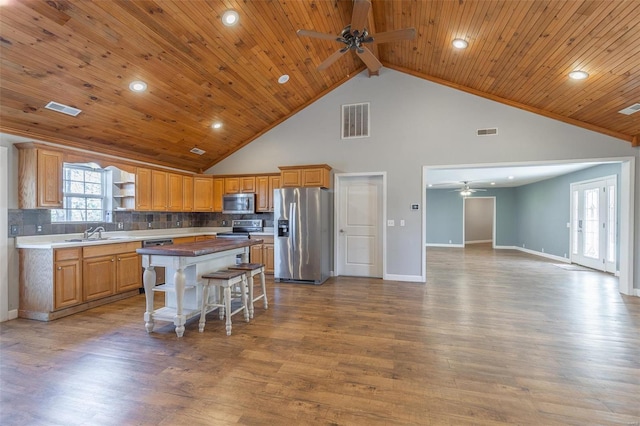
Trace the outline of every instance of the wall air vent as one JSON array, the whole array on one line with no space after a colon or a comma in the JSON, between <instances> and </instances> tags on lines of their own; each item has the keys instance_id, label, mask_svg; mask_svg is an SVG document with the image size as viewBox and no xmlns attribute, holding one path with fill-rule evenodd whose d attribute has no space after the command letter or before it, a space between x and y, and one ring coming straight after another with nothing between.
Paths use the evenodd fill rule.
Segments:
<instances>
[{"instance_id":1,"label":"wall air vent","mask_svg":"<svg viewBox=\"0 0 640 426\"><path fill-rule=\"evenodd\" d=\"M637 103L619 111L618 112L622 114L629 115L630 115L639 111L640 111L640 103Z\"/></svg>"},{"instance_id":2,"label":"wall air vent","mask_svg":"<svg viewBox=\"0 0 640 426\"><path fill-rule=\"evenodd\" d=\"M487 128L483 129L477 129L477 136L486 136L497 135L498 133L498 129L496 128Z\"/></svg>"},{"instance_id":3,"label":"wall air vent","mask_svg":"<svg viewBox=\"0 0 640 426\"><path fill-rule=\"evenodd\" d=\"M51 101L44 107L47 109L51 110L75 117L76 116L82 112L82 110L62 104L55 102Z\"/></svg>"},{"instance_id":4,"label":"wall air vent","mask_svg":"<svg viewBox=\"0 0 640 426\"><path fill-rule=\"evenodd\" d=\"M203 150L196 147L195 147L191 149L190 152L199 155L203 155L206 151Z\"/></svg>"},{"instance_id":5,"label":"wall air vent","mask_svg":"<svg viewBox=\"0 0 640 426\"><path fill-rule=\"evenodd\" d=\"M370 109L370 103L361 103L357 104L342 105L342 139L347 139L369 137Z\"/></svg>"}]
</instances>

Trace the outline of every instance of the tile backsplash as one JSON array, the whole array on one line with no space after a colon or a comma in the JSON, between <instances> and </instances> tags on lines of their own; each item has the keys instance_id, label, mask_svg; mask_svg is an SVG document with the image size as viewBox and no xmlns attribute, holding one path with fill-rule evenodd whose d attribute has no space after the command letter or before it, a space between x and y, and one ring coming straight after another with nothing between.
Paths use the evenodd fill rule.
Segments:
<instances>
[{"instance_id":1,"label":"tile backsplash","mask_svg":"<svg viewBox=\"0 0 640 426\"><path fill-rule=\"evenodd\" d=\"M193 212L152 212L130 211L113 211L113 222L61 223L51 223L51 217L50 210L44 209L8 209L9 237L40 235L80 233L91 227L102 226L108 231L123 231L199 227L220 227L231 226L232 219L260 219L264 221L264 227L273 227L273 213L266 213L239 215L232 215L219 213Z\"/></svg>"}]
</instances>

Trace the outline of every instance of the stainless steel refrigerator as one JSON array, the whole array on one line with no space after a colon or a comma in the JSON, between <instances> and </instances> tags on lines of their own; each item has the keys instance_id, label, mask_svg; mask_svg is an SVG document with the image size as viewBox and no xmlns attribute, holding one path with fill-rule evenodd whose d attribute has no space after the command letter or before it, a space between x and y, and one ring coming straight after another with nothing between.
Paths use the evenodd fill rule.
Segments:
<instances>
[{"instance_id":1,"label":"stainless steel refrigerator","mask_svg":"<svg viewBox=\"0 0 640 426\"><path fill-rule=\"evenodd\" d=\"M330 245L332 212L331 211L331 200L329 191L321 188L283 188L274 190L274 278L276 282L284 281L315 284L322 284L329 277L332 252Z\"/></svg>"}]
</instances>

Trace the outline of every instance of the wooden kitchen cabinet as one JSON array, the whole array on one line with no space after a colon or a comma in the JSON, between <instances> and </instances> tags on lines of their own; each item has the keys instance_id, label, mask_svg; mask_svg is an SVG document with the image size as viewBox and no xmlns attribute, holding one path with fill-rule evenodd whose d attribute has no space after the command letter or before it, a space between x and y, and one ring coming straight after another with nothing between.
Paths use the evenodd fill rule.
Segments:
<instances>
[{"instance_id":1,"label":"wooden kitchen cabinet","mask_svg":"<svg viewBox=\"0 0 640 426\"><path fill-rule=\"evenodd\" d=\"M232 194L239 193L240 191L240 178L238 177L227 177L229 178L224 178L224 193L227 194Z\"/></svg>"},{"instance_id":2,"label":"wooden kitchen cabinet","mask_svg":"<svg viewBox=\"0 0 640 426\"><path fill-rule=\"evenodd\" d=\"M18 143L19 151L19 160L18 173L19 177L18 190L18 208L23 209L50 208L62 208L63 204L63 152L39 148L20 148Z\"/></svg>"},{"instance_id":3,"label":"wooden kitchen cabinet","mask_svg":"<svg viewBox=\"0 0 640 426\"><path fill-rule=\"evenodd\" d=\"M199 212L209 212L213 210L213 180L212 176L206 175L199 175L194 177L194 211Z\"/></svg>"},{"instance_id":4,"label":"wooden kitchen cabinet","mask_svg":"<svg viewBox=\"0 0 640 426\"><path fill-rule=\"evenodd\" d=\"M213 240L217 238L216 237L215 235L202 235L200 236L195 236L195 242L205 241L209 240Z\"/></svg>"},{"instance_id":5,"label":"wooden kitchen cabinet","mask_svg":"<svg viewBox=\"0 0 640 426\"><path fill-rule=\"evenodd\" d=\"M188 212L193 211L194 201L194 194L193 189L194 191L193 177L185 175L183 178L183 188L182 193L183 203L183 207L182 211Z\"/></svg>"},{"instance_id":6,"label":"wooden kitchen cabinet","mask_svg":"<svg viewBox=\"0 0 640 426\"><path fill-rule=\"evenodd\" d=\"M80 255L81 252L79 248L69 248L65 249L55 249L54 252L54 310L76 305L82 302L82 275Z\"/></svg>"},{"instance_id":7,"label":"wooden kitchen cabinet","mask_svg":"<svg viewBox=\"0 0 640 426\"><path fill-rule=\"evenodd\" d=\"M84 295L84 300L89 301L115 294L116 274L116 260L114 255L106 255L104 256L98 256L83 260L83 275L85 278L83 283Z\"/></svg>"},{"instance_id":8,"label":"wooden kitchen cabinet","mask_svg":"<svg viewBox=\"0 0 640 426\"><path fill-rule=\"evenodd\" d=\"M213 209L212 207L213 212L222 212L223 208L223 201L225 178L213 178Z\"/></svg>"},{"instance_id":9,"label":"wooden kitchen cabinet","mask_svg":"<svg viewBox=\"0 0 640 426\"><path fill-rule=\"evenodd\" d=\"M289 166L280 166L281 174L281 187L315 187L330 188L330 175L331 167L325 164L319 165Z\"/></svg>"},{"instance_id":10,"label":"wooden kitchen cabinet","mask_svg":"<svg viewBox=\"0 0 640 426\"><path fill-rule=\"evenodd\" d=\"M263 239L263 244L259 244L250 246L250 262L255 263L261 263L265 265L265 273L272 274L274 273L274 251L273 236L257 236L256 238Z\"/></svg>"},{"instance_id":11,"label":"wooden kitchen cabinet","mask_svg":"<svg viewBox=\"0 0 640 426\"><path fill-rule=\"evenodd\" d=\"M83 247L83 285L84 301L89 301L128 291L139 289L142 285L141 279L142 273L140 256L134 251L142 246L140 242L128 242L128 243L87 246Z\"/></svg>"},{"instance_id":12,"label":"wooden kitchen cabinet","mask_svg":"<svg viewBox=\"0 0 640 426\"><path fill-rule=\"evenodd\" d=\"M179 244L191 243L195 242L195 237L193 236L189 236L191 237L183 237L173 238L173 243L174 245Z\"/></svg>"},{"instance_id":13,"label":"wooden kitchen cabinet","mask_svg":"<svg viewBox=\"0 0 640 426\"><path fill-rule=\"evenodd\" d=\"M133 252L129 253L117 254L116 271L116 293L120 293L141 288L142 284L141 279L142 274L141 259L137 253Z\"/></svg>"},{"instance_id":14,"label":"wooden kitchen cabinet","mask_svg":"<svg viewBox=\"0 0 640 426\"><path fill-rule=\"evenodd\" d=\"M173 173L168 173L167 180L167 187L168 191L167 200L167 211L183 211L183 193L184 189L183 176L179 174Z\"/></svg>"},{"instance_id":15,"label":"wooden kitchen cabinet","mask_svg":"<svg viewBox=\"0 0 640 426\"><path fill-rule=\"evenodd\" d=\"M166 211L168 206L169 191L168 190L168 173L160 170L151 170L151 186L152 210L157 211Z\"/></svg>"},{"instance_id":16,"label":"wooden kitchen cabinet","mask_svg":"<svg viewBox=\"0 0 640 426\"><path fill-rule=\"evenodd\" d=\"M255 176L240 176L238 177L228 177L224 178L224 194L247 193L256 193L256 180Z\"/></svg>"},{"instance_id":17,"label":"wooden kitchen cabinet","mask_svg":"<svg viewBox=\"0 0 640 426\"><path fill-rule=\"evenodd\" d=\"M151 169L138 167L136 170L135 199L136 211L148 211L152 210L152 196L151 198L152 190L152 173Z\"/></svg>"},{"instance_id":18,"label":"wooden kitchen cabinet","mask_svg":"<svg viewBox=\"0 0 640 426\"><path fill-rule=\"evenodd\" d=\"M274 207L273 202L273 190L280 187L280 175L261 175L255 177L256 183L256 212L272 212Z\"/></svg>"}]
</instances>

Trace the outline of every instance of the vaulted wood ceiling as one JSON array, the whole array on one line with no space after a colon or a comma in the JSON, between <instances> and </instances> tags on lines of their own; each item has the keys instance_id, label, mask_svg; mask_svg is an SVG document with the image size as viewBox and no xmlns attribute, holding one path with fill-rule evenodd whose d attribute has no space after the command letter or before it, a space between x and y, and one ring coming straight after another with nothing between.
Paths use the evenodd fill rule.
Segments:
<instances>
[{"instance_id":1,"label":"vaulted wood ceiling","mask_svg":"<svg viewBox=\"0 0 640 426\"><path fill-rule=\"evenodd\" d=\"M295 30L306 29L337 35L351 21L352 0L276 1L158 0L154 1L2 0L0 8L0 131L192 171L208 168L364 69L362 62L350 51L325 71L318 72L315 67L342 46L334 41L298 37ZM579 1L395 0L373 0L367 28L373 34L408 27L417 28L417 39L371 46L384 66L540 113L638 144L640 132L640 113L625 116L617 111L640 101L640 0ZM83 110L74 118L43 108L51 100ZM239 11L239 25L226 28L220 18L228 7ZM566 75L575 68L587 71L591 76L585 81L570 81ZM144 80L149 86L145 93L132 93L127 87L132 80ZM454 37L468 40L469 48L457 51L450 45ZM193 146L207 151L202 157L188 152ZM291 77L285 85L277 82L283 73ZM224 124L220 129L211 129L214 121ZM384 79L384 72L371 78Z\"/></svg>"}]
</instances>

